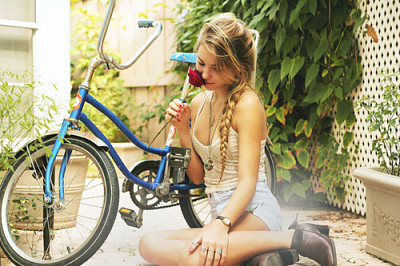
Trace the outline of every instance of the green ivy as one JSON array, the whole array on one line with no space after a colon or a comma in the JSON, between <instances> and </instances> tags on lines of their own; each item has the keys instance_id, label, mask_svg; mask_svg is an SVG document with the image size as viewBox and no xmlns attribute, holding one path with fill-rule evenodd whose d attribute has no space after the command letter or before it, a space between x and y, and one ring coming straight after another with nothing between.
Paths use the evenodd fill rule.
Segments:
<instances>
[{"instance_id":1,"label":"green ivy","mask_svg":"<svg viewBox=\"0 0 400 266\"><path fill-rule=\"evenodd\" d=\"M222 0L190 0L178 6L181 13L188 9L188 13L177 26L177 51L192 52L199 31L204 23L210 20L211 16L224 12L232 12L245 21L250 27L260 31L260 37L256 87L263 93L268 124L269 135L273 142L272 152L276 155L281 192L286 201L294 195L304 197L311 186L310 178L312 170L320 174L323 186L334 193L340 201L344 199L344 183L348 178L342 170L351 164L352 159L348 149L354 138L351 128L355 121L353 105L348 96L360 82L362 70L354 33L364 22L361 11L353 0L301 0L297 1L281 0L238 0L234 1ZM333 137L332 126L335 119L340 128L344 128L343 138L338 141ZM310 157L311 148L315 153L315 160ZM337 106L336 116L333 115L335 106Z\"/></svg>"}]
</instances>

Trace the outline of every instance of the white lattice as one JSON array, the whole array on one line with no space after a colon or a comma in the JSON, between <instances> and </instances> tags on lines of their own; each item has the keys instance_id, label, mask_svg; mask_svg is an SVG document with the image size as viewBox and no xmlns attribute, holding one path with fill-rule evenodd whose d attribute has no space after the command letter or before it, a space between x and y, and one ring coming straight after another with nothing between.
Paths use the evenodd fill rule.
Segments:
<instances>
[{"instance_id":1,"label":"white lattice","mask_svg":"<svg viewBox=\"0 0 400 266\"><path fill-rule=\"evenodd\" d=\"M367 16L366 22L361 30L359 30L356 36L359 46L359 53L362 59L363 76L360 86L349 96L355 102L359 101L363 95L373 96L377 100L380 96L377 90L380 80L379 73L385 70L393 71L397 69L400 57L400 38L399 34L400 18L400 0L379 0L375 1L361 0L359 3L360 7ZM350 179L346 184L346 198L344 204L341 206L332 194L328 194L328 199L331 204L358 214L365 215L366 210L365 197L365 189L362 182L352 176L352 172L359 167L365 167L380 166L376 156L372 153L371 148L372 137L368 130L367 124L365 120L367 115L366 110L360 110L356 112L356 122L352 129L355 134L354 143L358 143L359 147L358 154L353 155L356 159L352 166L347 168L344 174L349 175ZM378 36L378 41L376 44L370 37L365 34L367 24L371 25L375 30ZM344 130L335 123L333 128L335 136L340 140ZM317 190L319 186L316 175L312 179L314 189ZM354 153L355 147L354 144L350 149L351 153Z\"/></svg>"}]
</instances>

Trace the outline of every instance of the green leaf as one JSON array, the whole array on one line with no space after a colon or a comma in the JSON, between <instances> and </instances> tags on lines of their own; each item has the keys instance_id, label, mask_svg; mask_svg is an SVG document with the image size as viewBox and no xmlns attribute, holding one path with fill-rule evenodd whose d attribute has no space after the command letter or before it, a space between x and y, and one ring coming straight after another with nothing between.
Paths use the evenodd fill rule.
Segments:
<instances>
[{"instance_id":1,"label":"green leaf","mask_svg":"<svg viewBox=\"0 0 400 266\"><path fill-rule=\"evenodd\" d=\"M281 179L287 180L285 181L291 182L291 174L289 170L284 170L281 172L281 176L279 176L283 178Z\"/></svg>"},{"instance_id":2,"label":"green leaf","mask_svg":"<svg viewBox=\"0 0 400 266\"><path fill-rule=\"evenodd\" d=\"M314 62L317 62L321 57L321 56L327 52L329 45L329 44L328 40L323 40L314 52Z\"/></svg>"},{"instance_id":3,"label":"green leaf","mask_svg":"<svg viewBox=\"0 0 400 266\"><path fill-rule=\"evenodd\" d=\"M285 201L288 201L293 194L292 187L293 186L288 185L283 187L283 192Z\"/></svg>"},{"instance_id":4,"label":"green leaf","mask_svg":"<svg viewBox=\"0 0 400 266\"><path fill-rule=\"evenodd\" d=\"M276 45L275 43L276 48L276 52L278 55L281 49L282 45L284 42L286 35L286 31L285 27L279 27L276 33Z\"/></svg>"},{"instance_id":5,"label":"green leaf","mask_svg":"<svg viewBox=\"0 0 400 266\"><path fill-rule=\"evenodd\" d=\"M325 164L327 162L328 150L327 148L323 147L319 147L317 150L317 158L315 166L317 168L322 168Z\"/></svg>"},{"instance_id":6,"label":"green leaf","mask_svg":"<svg viewBox=\"0 0 400 266\"><path fill-rule=\"evenodd\" d=\"M355 123L356 119L355 115L353 114L355 113L351 113L348 117L345 122L345 126L349 128L350 127Z\"/></svg>"},{"instance_id":7,"label":"green leaf","mask_svg":"<svg viewBox=\"0 0 400 266\"><path fill-rule=\"evenodd\" d=\"M325 90L321 83L316 83L314 86L310 87L310 88L309 92L304 100L304 102L309 103L319 102L322 97L324 96L325 92Z\"/></svg>"},{"instance_id":8,"label":"green leaf","mask_svg":"<svg viewBox=\"0 0 400 266\"><path fill-rule=\"evenodd\" d=\"M282 72L278 69L274 69L269 73L268 80L268 85L269 91L273 94L275 91L281 80L280 77L280 72Z\"/></svg>"},{"instance_id":9,"label":"green leaf","mask_svg":"<svg viewBox=\"0 0 400 266\"><path fill-rule=\"evenodd\" d=\"M307 123L305 128L305 132L304 130L306 136L309 137L311 137L312 130L313 128L313 124L311 123Z\"/></svg>"},{"instance_id":10,"label":"green leaf","mask_svg":"<svg viewBox=\"0 0 400 266\"><path fill-rule=\"evenodd\" d=\"M281 155L282 153L281 148L281 144L279 143L274 143L270 148L272 152L278 155Z\"/></svg>"},{"instance_id":11,"label":"green leaf","mask_svg":"<svg viewBox=\"0 0 400 266\"><path fill-rule=\"evenodd\" d=\"M289 20L289 24L292 24L295 19L297 19L300 12L304 5L306 4L307 0L301 0L297 2L296 9L291 12Z\"/></svg>"},{"instance_id":12,"label":"green leaf","mask_svg":"<svg viewBox=\"0 0 400 266\"><path fill-rule=\"evenodd\" d=\"M308 168L309 164L309 158L310 156L308 151L306 150L304 150L298 153L297 154L297 158L299 162L303 167Z\"/></svg>"},{"instance_id":13,"label":"green leaf","mask_svg":"<svg viewBox=\"0 0 400 266\"><path fill-rule=\"evenodd\" d=\"M268 117L274 114L275 114L276 111L276 107L272 105L268 107L266 112L266 116Z\"/></svg>"},{"instance_id":14,"label":"green leaf","mask_svg":"<svg viewBox=\"0 0 400 266\"><path fill-rule=\"evenodd\" d=\"M298 150L307 149L308 147L308 139L304 138L301 138L303 139L298 140L295 145L295 149Z\"/></svg>"},{"instance_id":15,"label":"green leaf","mask_svg":"<svg viewBox=\"0 0 400 266\"><path fill-rule=\"evenodd\" d=\"M343 88L339 86L340 87L336 87L334 92L337 98L338 97L339 99L343 99Z\"/></svg>"},{"instance_id":16,"label":"green leaf","mask_svg":"<svg viewBox=\"0 0 400 266\"><path fill-rule=\"evenodd\" d=\"M297 195L303 198L305 198L306 194L305 196L305 190L301 184L297 184L293 186L293 192Z\"/></svg>"},{"instance_id":17,"label":"green leaf","mask_svg":"<svg viewBox=\"0 0 400 266\"><path fill-rule=\"evenodd\" d=\"M295 130L294 133L295 131L295 136L297 136L301 134L303 132L305 125L306 120L302 119L301 119L297 122Z\"/></svg>"},{"instance_id":18,"label":"green leaf","mask_svg":"<svg viewBox=\"0 0 400 266\"><path fill-rule=\"evenodd\" d=\"M276 116L279 122L282 122L280 123L285 124L285 120L284 111L283 107L281 107L277 109L276 112Z\"/></svg>"},{"instance_id":19,"label":"green leaf","mask_svg":"<svg viewBox=\"0 0 400 266\"><path fill-rule=\"evenodd\" d=\"M317 77L319 70L319 65L317 64L312 64L308 69L306 75L305 83L305 87L307 88L313 80Z\"/></svg>"},{"instance_id":20,"label":"green leaf","mask_svg":"<svg viewBox=\"0 0 400 266\"><path fill-rule=\"evenodd\" d=\"M327 199L324 193L323 192L319 192L315 194L314 193L313 200L316 202L323 203L327 201Z\"/></svg>"},{"instance_id":21,"label":"green leaf","mask_svg":"<svg viewBox=\"0 0 400 266\"><path fill-rule=\"evenodd\" d=\"M290 169L296 166L296 161L293 155L290 151L286 150L287 151L284 151L282 156L280 156L280 160L282 167L282 168L286 169Z\"/></svg>"},{"instance_id":22,"label":"green leaf","mask_svg":"<svg viewBox=\"0 0 400 266\"><path fill-rule=\"evenodd\" d=\"M289 79L293 79L302 67L304 64L304 57L297 56L296 58L292 60L292 64L289 75Z\"/></svg>"},{"instance_id":23,"label":"green leaf","mask_svg":"<svg viewBox=\"0 0 400 266\"><path fill-rule=\"evenodd\" d=\"M265 19L265 15L262 13L261 13L257 15L253 17L253 18L249 24L249 28L253 28L263 19ZM264 21L263 23L265 23Z\"/></svg>"},{"instance_id":24,"label":"green leaf","mask_svg":"<svg viewBox=\"0 0 400 266\"><path fill-rule=\"evenodd\" d=\"M338 124L341 125L349 116L353 111L353 104L351 101L347 101L343 100L345 101L339 101L337 105L336 119Z\"/></svg>"},{"instance_id":25,"label":"green leaf","mask_svg":"<svg viewBox=\"0 0 400 266\"><path fill-rule=\"evenodd\" d=\"M292 59L288 57L285 57L282 62L281 65L281 70L280 77L282 81L286 75L288 75L291 69L292 61Z\"/></svg>"},{"instance_id":26,"label":"green leaf","mask_svg":"<svg viewBox=\"0 0 400 266\"><path fill-rule=\"evenodd\" d=\"M315 16L317 8L317 0L309 0L309 12L314 16Z\"/></svg>"},{"instance_id":27,"label":"green leaf","mask_svg":"<svg viewBox=\"0 0 400 266\"><path fill-rule=\"evenodd\" d=\"M354 138L354 133L352 132L346 131L343 137L343 147L347 149L347 148L352 142Z\"/></svg>"}]
</instances>

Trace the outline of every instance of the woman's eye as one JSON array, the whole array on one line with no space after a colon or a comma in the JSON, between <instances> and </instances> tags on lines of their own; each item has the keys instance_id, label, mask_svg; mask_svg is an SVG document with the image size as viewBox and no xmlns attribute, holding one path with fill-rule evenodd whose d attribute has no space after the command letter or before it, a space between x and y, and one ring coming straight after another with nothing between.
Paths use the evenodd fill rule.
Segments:
<instances>
[{"instance_id":1,"label":"woman's eye","mask_svg":"<svg viewBox=\"0 0 400 266\"><path fill-rule=\"evenodd\" d=\"M205 64L203 63L199 63L201 62L197 63L201 66L205 66Z\"/></svg>"}]
</instances>

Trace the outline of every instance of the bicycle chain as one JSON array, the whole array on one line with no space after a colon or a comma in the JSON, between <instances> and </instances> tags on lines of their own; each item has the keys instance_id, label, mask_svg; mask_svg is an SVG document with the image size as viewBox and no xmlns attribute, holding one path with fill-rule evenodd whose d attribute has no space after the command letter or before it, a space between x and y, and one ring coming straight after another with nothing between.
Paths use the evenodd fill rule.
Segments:
<instances>
[{"instance_id":1,"label":"bicycle chain","mask_svg":"<svg viewBox=\"0 0 400 266\"><path fill-rule=\"evenodd\" d=\"M164 209L177 206L179 205L179 201L178 203L171 204L164 206L155 206L150 208L148 207L140 208L143 210L155 210ZM190 195L180 195L176 198L183 197L190 197ZM204 199L202 198L197 198L192 200L193 202L197 201L201 199ZM161 202L161 201L157 204L159 205Z\"/></svg>"}]
</instances>

